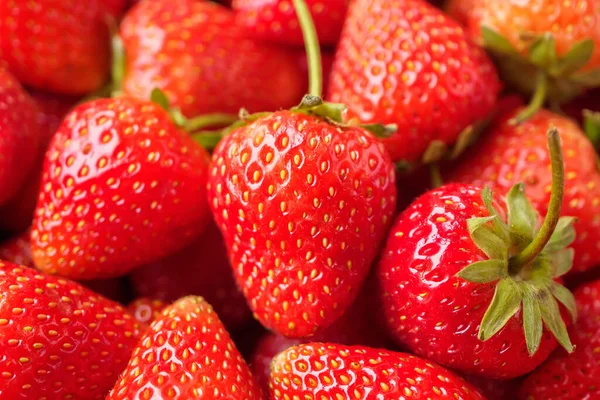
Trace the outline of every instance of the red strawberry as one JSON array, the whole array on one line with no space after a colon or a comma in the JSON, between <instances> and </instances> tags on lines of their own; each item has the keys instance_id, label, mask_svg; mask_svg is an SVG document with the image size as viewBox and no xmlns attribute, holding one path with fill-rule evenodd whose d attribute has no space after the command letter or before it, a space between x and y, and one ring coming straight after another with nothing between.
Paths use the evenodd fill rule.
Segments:
<instances>
[{"instance_id":1,"label":"red strawberry","mask_svg":"<svg viewBox=\"0 0 600 400\"><path fill-rule=\"evenodd\" d=\"M142 297L137 299L128 305L127 309L133 316L138 323L142 332L149 327L151 323L161 315L162 310L168 306L168 303L161 300Z\"/></svg>"},{"instance_id":2,"label":"red strawberry","mask_svg":"<svg viewBox=\"0 0 600 400\"><path fill-rule=\"evenodd\" d=\"M28 172L32 168L37 151L39 136L39 127L36 122L35 117L36 109L32 100L13 76L0 66L0 203L6 202L23 185ZM2 15L2 6L0 2L0 15ZM0 37L2 36L1 31L1 21L0 24Z\"/></svg>"},{"instance_id":3,"label":"red strawberry","mask_svg":"<svg viewBox=\"0 0 600 400\"><path fill-rule=\"evenodd\" d=\"M237 287L227 256L227 252L221 234L215 224L211 222L206 230L192 243L177 253L134 270L131 277L134 290L139 296L171 302L187 295L201 295L212 305L228 329L239 328L250 319L251 315L243 295Z\"/></svg>"},{"instance_id":4,"label":"red strawberry","mask_svg":"<svg viewBox=\"0 0 600 400\"><path fill-rule=\"evenodd\" d=\"M0 244L0 260L4 260L12 263L29 267L33 267L34 266L31 254L31 250L29 238L30 234L28 231L20 235L14 237Z\"/></svg>"},{"instance_id":5,"label":"red strawberry","mask_svg":"<svg viewBox=\"0 0 600 400\"><path fill-rule=\"evenodd\" d=\"M93 0L82 2L75 0L38 0L34 3L19 1L1 0L0 8L0 57L21 82L36 88L66 94L84 94L99 88L107 78L110 58L109 17L114 10L105 4L105 0Z\"/></svg>"},{"instance_id":6,"label":"red strawberry","mask_svg":"<svg viewBox=\"0 0 600 400\"><path fill-rule=\"evenodd\" d=\"M0 376L0 399L103 399L124 366L137 340L138 333L137 324L129 313L117 304L93 293L76 283L43 275L35 270L0 261L0 291L2 298L0 305L0 364L2 368Z\"/></svg>"},{"instance_id":7,"label":"red strawberry","mask_svg":"<svg viewBox=\"0 0 600 400\"><path fill-rule=\"evenodd\" d=\"M550 130L549 139L555 177L548 215L538 232L539 222L535 212L525 196L523 185L515 185L506 196L506 207L493 201L491 189L462 184L450 184L424 194L402 213L394 225L377 271L380 282L380 291L389 328L396 340L417 354L466 373L504 379L523 375L542 363L555 348L558 342L571 352L572 348L559 307L559 301L574 315L574 301L569 291L556 280L571 267L573 252L567 247L575 237L571 218L559 219L564 177L560 144L556 130Z\"/></svg>"},{"instance_id":8,"label":"red strawberry","mask_svg":"<svg viewBox=\"0 0 600 400\"><path fill-rule=\"evenodd\" d=\"M254 381L250 371L222 324L210 305L200 297L190 296L182 299L165 309L142 336L127 367L106 400L148 399L152 398L261 400L262 396L261 390Z\"/></svg>"},{"instance_id":9,"label":"red strawberry","mask_svg":"<svg viewBox=\"0 0 600 400\"><path fill-rule=\"evenodd\" d=\"M561 350L557 350L552 357L525 379L520 389L519 399L528 400L566 400L595 399L600 398L600 387L597 380L600 375L600 280L586 284L574 292L580 317L571 330L575 351L570 355Z\"/></svg>"},{"instance_id":10,"label":"red strawberry","mask_svg":"<svg viewBox=\"0 0 600 400\"><path fill-rule=\"evenodd\" d=\"M477 388L484 396L486 400L504 400L516 398L516 395L522 380L518 378L509 380L499 380L486 378L484 377L470 375L463 378Z\"/></svg>"},{"instance_id":11,"label":"red strawberry","mask_svg":"<svg viewBox=\"0 0 600 400\"><path fill-rule=\"evenodd\" d=\"M364 280L394 211L396 198L393 166L383 148L370 133L359 127L341 127L330 123L313 114L322 104L302 111L282 111L270 114L232 132L221 141L215 151L209 182L209 200L215 218L224 236L237 280L257 318L268 328L286 336L299 337L312 335L315 331L330 324L341 315L357 294L357 289Z\"/></svg>"},{"instance_id":12,"label":"red strawberry","mask_svg":"<svg viewBox=\"0 0 600 400\"><path fill-rule=\"evenodd\" d=\"M511 186L520 181L526 183L526 193L534 206L542 215L546 215L552 177L549 153L545 146L546 138L545 132L550 125L556 126L561 133L566 175L565 192L562 214L578 218L575 226L578 234L572 246L575 251L573 272L583 272L600 264L600 259L597 255L597 247L600 242L600 174L597 168L597 157L593 147L578 126L569 119L542 109L528 120L514 127L510 122L523 108L506 115L494 127L456 167L449 175L449 180L471 183L481 186L486 185L492 186L496 192L503 194L508 192Z\"/></svg>"},{"instance_id":13,"label":"red strawberry","mask_svg":"<svg viewBox=\"0 0 600 400\"><path fill-rule=\"evenodd\" d=\"M21 232L29 228L31 224L38 196L45 151L52 137L58 128L64 117L77 101L73 98L48 94L41 92L31 92L31 96L37 107L37 118L40 128L38 133L39 139L39 146L33 165L19 190L0 208L0 222L2 229L14 232Z\"/></svg>"},{"instance_id":14,"label":"red strawberry","mask_svg":"<svg viewBox=\"0 0 600 400\"><path fill-rule=\"evenodd\" d=\"M207 211L205 200L208 156L204 149L195 143L189 135L176 127L167 113L154 103L123 98L97 100L79 106L68 115L56 134L46 155L40 195L32 230L32 251L36 266L44 271L78 279L92 279L122 275L134 268L179 250L189 243L204 229Z\"/></svg>"},{"instance_id":15,"label":"red strawberry","mask_svg":"<svg viewBox=\"0 0 600 400\"><path fill-rule=\"evenodd\" d=\"M321 343L311 343L290 348L276 356L272 364L271 381L271 395L273 400L298 398L305 399L334 400L341 399L428 399L437 400L441 399L474 400L484 398L475 388L453 373L426 360L407 354L359 346L349 346Z\"/></svg>"},{"instance_id":16,"label":"red strawberry","mask_svg":"<svg viewBox=\"0 0 600 400\"><path fill-rule=\"evenodd\" d=\"M283 44L304 46L304 42L300 26L291 0L275 0L271 1L253 0L232 0L232 8L236 13L237 23L247 28L252 36L262 40ZM319 42L323 45L336 45L340 35L346 14L349 0L305 0L309 8L318 34Z\"/></svg>"},{"instance_id":17,"label":"red strawberry","mask_svg":"<svg viewBox=\"0 0 600 400\"><path fill-rule=\"evenodd\" d=\"M237 113L242 106L251 111L274 110L296 104L302 96L305 85L305 80L296 62L294 52L270 46L247 38L244 30L236 25L234 14L218 4L193 0L158 0L141 2L126 17L121 26L121 36L125 47L126 59L126 72L123 84L124 94L147 100L153 88L160 88L167 96L174 107L180 108L184 115L189 116L217 112Z\"/></svg>"},{"instance_id":18,"label":"red strawberry","mask_svg":"<svg viewBox=\"0 0 600 400\"><path fill-rule=\"evenodd\" d=\"M348 107L348 117L366 122L396 123L399 131L384 141L393 159L413 163L421 160L430 146L437 148L450 145L457 141L462 132L469 133L469 127L486 118L493 109L500 89L500 83L492 64L483 51L470 41L463 29L439 10L422 0L356 0L351 5L332 71L328 98L336 102L344 102ZM432 157L430 152L426 157L427 161Z\"/></svg>"}]
</instances>

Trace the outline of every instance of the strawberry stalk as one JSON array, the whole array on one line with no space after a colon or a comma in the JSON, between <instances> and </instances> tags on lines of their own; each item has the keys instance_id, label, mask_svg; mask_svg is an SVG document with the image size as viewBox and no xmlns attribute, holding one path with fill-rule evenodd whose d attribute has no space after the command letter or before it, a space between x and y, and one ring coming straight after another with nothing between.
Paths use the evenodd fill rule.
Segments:
<instances>
[{"instance_id":1,"label":"strawberry stalk","mask_svg":"<svg viewBox=\"0 0 600 400\"><path fill-rule=\"evenodd\" d=\"M300 25L304 40L307 57L309 76L309 94L315 96L322 97L322 66L319 42L315 26L312 19L310 12L304 0L293 0L294 5Z\"/></svg>"},{"instance_id":2,"label":"strawberry stalk","mask_svg":"<svg viewBox=\"0 0 600 400\"><path fill-rule=\"evenodd\" d=\"M547 98L548 86L548 78L547 74L543 71L539 71L535 88L534 94L526 108L521 111L512 121L511 119L511 124L515 125L524 122L530 118L538 111L543 107L545 103Z\"/></svg>"}]
</instances>

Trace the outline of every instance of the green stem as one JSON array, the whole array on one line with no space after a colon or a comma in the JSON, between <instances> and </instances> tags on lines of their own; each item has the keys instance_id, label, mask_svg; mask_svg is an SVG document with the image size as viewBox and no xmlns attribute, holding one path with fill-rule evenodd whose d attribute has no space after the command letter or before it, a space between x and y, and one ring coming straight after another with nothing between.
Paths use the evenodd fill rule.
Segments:
<instances>
[{"instance_id":1,"label":"green stem","mask_svg":"<svg viewBox=\"0 0 600 400\"><path fill-rule=\"evenodd\" d=\"M123 43L118 33L114 33L112 37L112 64L111 69L112 87L113 95L119 95L122 89L122 85L124 77L125 71L125 52Z\"/></svg>"},{"instance_id":2,"label":"green stem","mask_svg":"<svg viewBox=\"0 0 600 400\"><path fill-rule=\"evenodd\" d=\"M535 259L544 248L550 239L559 220L562 207L564 191L564 167L560 138L556 127L551 127L548 132L548 144L550 155L552 170L552 183L550 200L547 213L543 223L539 231L529 245L510 260L510 269L511 273L516 273Z\"/></svg>"},{"instance_id":3,"label":"green stem","mask_svg":"<svg viewBox=\"0 0 600 400\"><path fill-rule=\"evenodd\" d=\"M431 184L431 189L435 189L438 188L443 185L443 180L440 171L439 166L437 162L434 162L429 164L429 168Z\"/></svg>"},{"instance_id":4,"label":"green stem","mask_svg":"<svg viewBox=\"0 0 600 400\"><path fill-rule=\"evenodd\" d=\"M239 118L237 115L221 113L215 113L211 114L203 115L190 119L189 118L185 124L184 129L189 132L193 132L201 129L205 129L209 127L218 127L231 124L239 120Z\"/></svg>"},{"instance_id":5,"label":"green stem","mask_svg":"<svg viewBox=\"0 0 600 400\"><path fill-rule=\"evenodd\" d=\"M532 98L528 106L523 110L514 118L510 122L511 124L516 125L525 121L532 117L535 113L541 109L546 101L547 94L548 88L548 78L545 72L540 71L537 78L536 89Z\"/></svg>"},{"instance_id":6,"label":"green stem","mask_svg":"<svg viewBox=\"0 0 600 400\"><path fill-rule=\"evenodd\" d=\"M202 131L196 132L192 135L192 139L206 149L210 151L214 149L218 143L223 137L223 131L219 130L217 131Z\"/></svg>"},{"instance_id":7,"label":"green stem","mask_svg":"<svg viewBox=\"0 0 600 400\"><path fill-rule=\"evenodd\" d=\"M304 39L309 73L309 94L316 96L322 97L322 70L321 57L318 36L309 10L304 0L293 0L293 2L298 18Z\"/></svg>"}]
</instances>

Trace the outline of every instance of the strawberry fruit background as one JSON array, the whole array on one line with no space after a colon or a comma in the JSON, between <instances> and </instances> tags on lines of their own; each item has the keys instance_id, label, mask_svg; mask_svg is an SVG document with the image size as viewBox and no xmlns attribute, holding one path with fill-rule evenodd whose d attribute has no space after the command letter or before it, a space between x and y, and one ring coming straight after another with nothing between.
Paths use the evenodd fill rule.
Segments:
<instances>
[{"instance_id":1,"label":"strawberry fruit background","mask_svg":"<svg viewBox=\"0 0 600 400\"><path fill-rule=\"evenodd\" d=\"M583 0L0 0L0 400L486 400L600 400L600 1Z\"/></svg>"}]
</instances>

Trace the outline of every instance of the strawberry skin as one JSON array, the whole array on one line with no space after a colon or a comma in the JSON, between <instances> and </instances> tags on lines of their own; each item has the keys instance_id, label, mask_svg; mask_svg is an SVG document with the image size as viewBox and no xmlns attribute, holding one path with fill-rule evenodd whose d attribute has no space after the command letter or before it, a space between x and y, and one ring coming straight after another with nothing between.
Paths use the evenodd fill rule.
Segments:
<instances>
[{"instance_id":1,"label":"strawberry skin","mask_svg":"<svg viewBox=\"0 0 600 400\"><path fill-rule=\"evenodd\" d=\"M98 89L108 76L110 56L110 46L108 20L112 10L106 7L103 0L91 0L83 3L76 0L37 0L33 3L29 2L1 0L0 7L0 57L22 83L36 88L53 92L69 94L83 94Z\"/></svg>"},{"instance_id":2,"label":"strawberry skin","mask_svg":"<svg viewBox=\"0 0 600 400\"><path fill-rule=\"evenodd\" d=\"M227 328L234 330L244 325L251 317L245 298L237 286L227 256L227 251L220 232L216 225L212 221L202 234L184 249L163 259L153 262L133 271L130 278L134 290L138 296L149 297L171 302L187 295L199 295L206 299L213 307Z\"/></svg>"},{"instance_id":3,"label":"strawberry skin","mask_svg":"<svg viewBox=\"0 0 600 400\"><path fill-rule=\"evenodd\" d=\"M140 339L139 343L121 377L106 400L121 400L161 398L186 399L204 399L259 400L263 399L261 391L255 382L248 367L211 306L203 298L190 296L182 299L165 309Z\"/></svg>"},{"instance_id":4,"label":"strawberry skin","mask_svg":"<svg viewBox=\"0 0 600 400\"><path fill-rule=\"evenodd\" d=\"M573 247L575 254L572 272L584 272L600 264L600 259L597 255L597 245L600 241L600 231L597 227L600 222L600 176L596 164L597 157L593 146L574 121L546 110L541 110L528 120L514 127L509 121L522 109L516 109L511 113L507 113L476 146L448 175L449 180L470 183L481 186L490 185L497 193L507 193L512 185L521 181L525 183L527 196L541 215L546 215L552 176L549 166L550 162L545 133L549 126L556 126L561 134L566 178L562 214L578 218L575 224L577 234Z\"/></svg>"},{"instance_id":5,"label":"strawberry skin","mask_svg":"<svg viewBox=\"0 0 600 400\"><path fill-rule=\"evenodd\" d=\"M0 204L6 202L24 183L25 177L33 165L37 150L39 138L39 127L36 121L36 109L35 105L16 79L0 65L0 192ZM0 12L2 6L0 3Z\"/></svg>"},{"instance_id":6,"label":"strawberry skin","mask_svg":"<svg viewBox=\"0 0 600 400\"><path fill-rule=\"evenodd\" d=\"M194 142L190 136L172 123L168 114L156 104L132 99L103 99L83 104L69 114L55 135L46 155L40 194L32 230L32 252L36 266L46 272L76 279L93 279L120 276L136 267L165 256L182 248L204 229L207 218L206 187L208 156L205 150Z\"/></svg>"},{"instance_id":7,"label":"strawberry skin","mask_svg":"<svg viewBox=\"0 0 600 400\"><path fill-rule=\"evenodd\" d=\"M356 118L364 123L395 123L398 127L397 133L383 140L394 161L417 162L434 140L446 145L454 143L465 128L487 117L496 103L500 85L495 69L483 50L471 42L464 30L439 10L422 0L356 0L351 4L334 63L328 97L332 101L348 105L348 118Z\"/></svg>"},{"instance_id":8,"label":"strawberry skin","mask_svg":"<svg viewBox=\"0 0 600 400\"><path fill-rule=\"evenodd\" d=\"M571 329L576 350L570 355L561 349L557 350L545 363L525 379L519 391L519 399L526 400L569 400L592 399L600 398L600 389L598 382L600 371L600 279L586 284L577 289L575 293L579 314L577 323Z\"/></svg>"},{"instance_id":9,"label":"strawberry skin","mask_svg":"<svg viewBox=\"0 0 600 400\"><path fill-rule=\"evenodd\" d=\"M5 241L0 244L0 260L5 260L15 264L30 267L34 266L31 252L31 248L29 239L30 235L29 231Z\"/></svg>"},{"instance_id":10,"label":"strawberry skin","mask_svg":"<svg viewBox=\"0 0 600 400\"><path fill-rule=\"evenodd\" d=\"M97 295L74 282L44 275L35 270L0 261L0 291L2 298L0 305L0 363L1 367L0 382L0 397L4 399L43 399L68 398L102 400L125 366L139 334L137 324L129 313L116 303Z\"/></svg>"},{"instance_id":11,"label":"strawberry skin","mask_svg":"<svg viewBox=\"0 0 600 400\"><path fill-rule=\"evenodd\" d=\"M377 271L384 311L390 332L397 341L417 354L447 366L469 373L500 379L507 379L525 374L543 362L558 344L548 331L544 329L539 348L533 356L529 356L523 331L521 311L513 315L499 332L484 342L478 338L478 329L487 307L491 303L496 287L495 283L473 283L456 276L463 268L475 262L485 260L487 256L476 245L469 235L467 220L473 217L488 217L489 213L481 199L482 188L464 184L449 184L440 188L427 192L412 203L399 217L392 228Z\"/></svg>"},{"instance_id":12,"label":"strawberry skin","mask_svg":"<svg viewBox=\"0 0 600 400\"><path fill-rule=\"evenodd\" d=\"M299 102L305 90L306 81L297 64L293 51L270 46L248 38L244 29L236 25L234 14L223 6L208 1L184 0L158 0L142 2L135 6L122 23L120 33L125 46L126 60L126 72L123 84L124 94L143 99L149 98L153 88L160 88L168 97L172 106L180 108L184 115L191 117L206 113L221 112L237 114L241 107L255 112L289 107Z\"/></svg>"},{"instance_id":13,"label":"strawberry skin","mask_svg":"<svg viewBox=\"0 0 600 400\"><path fill-rule=\"evenodd\" d=\"M407 354L359 346L348 346L325 343L311 343L290 348L276 356L272 364L271 381L271 395L274 400L298 398L305 399L333 400L354 398L367 400L384 399L432 399L483 400L484 398L475 388L453 373L424 359Z\"/></svg>"},{"instance_id":14,"label":"strawberry skin","mask_svg":"<svg viewBox=\"0 0 600 400\"><path fill-rule=\"evenodd\" d=\"M210 204L216 221L223 234L237 281L257 318L265 327L285 336L296 337L308 336L336 320L352 302L365 278L394 212L396 197L394 169L381 144L366 130L356 127L341 128L316 117L288 111L279 111L234 131L221 141L214 152L208 187Z\"/></svg>"},{"instance_id":15,"label":"strawberry skin","mask_svg":"<svg viewBox=\"0 0 600 400\"><path fill-rule=\"evenodd\" d=\"M285 0L264 1L258 0L234 0L231 5L236 14L236 22L247 29L253 37L261 40L270 41L280 44L303 46L304 41L294 7L291 1ZM348 5L349 0L330 0L326 1L316 0L306 0L306 4L311 13L320 43L326 45L335 46L340 36Z\"/></svg>"},{"instance_id":16,"label":"strawberry skin","mask_svg":"<svg viewBox=\"0 0 600 400\"><path fill-rule=\"evenodd\" d=\"M142 332L144 332L146 328L148 328L153 321L160 316L162 312L169 304L161 300L142 297L133 301L127 308L138 323Z\"/></svg>"}]
</instances>

